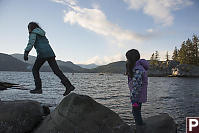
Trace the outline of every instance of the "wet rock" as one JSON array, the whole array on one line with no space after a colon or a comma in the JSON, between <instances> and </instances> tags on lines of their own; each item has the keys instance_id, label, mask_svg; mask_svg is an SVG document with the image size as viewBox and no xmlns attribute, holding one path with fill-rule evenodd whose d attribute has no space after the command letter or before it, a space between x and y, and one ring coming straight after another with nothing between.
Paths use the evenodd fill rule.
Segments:
<instances>
[{"instance_id":1,"label":"wet rock","mask_svg":"<svg viewBox=\"0 0 199 133\"><path fill-rule=\"evenodd\" d=\"M14 86L17 86L18 84L9 83L5 82L0 82L0 86L2 86L6 88L10 88Z\"/></svg>"},{"instance_id":2,"label":"wet rock","mask_svg":"<svg viewBox=\"0 0 199 133\"><path fill-rule=\"evenodd\" d=\"M24 90L28 90L28 89L24 87L19 85L20 84L16 84L5 82L0 82L0 90L7 90L7 88L15 89Z\"/></svg>"},{"instance_id":3,"label":"wet rock","mask_svg":"<svg viewBox=\"0 0 199 133\"><path fill-rule=\"evenodd\" d=\"M148 118L144 121L146 125L142 126L137 126L136 129L136 133L177 133L177 127L175 122L172 117L171 117L167 114L161 114L159 115L153 116Z\"/></svg>"},{"instance_id":4,"label":"wet rock","mask_svg":"<svg viewBox=\"0 0 199 133\"><path fill-rule=\"evenodd\" d=\"M121 120L121 119L117 114L106 107L98 103L91 98L91 97L83 95L78 95L74 93L73 93L68 96L64 98L60 104L57 107L42 123L34 133L133 133L132 128L125 123Z\"/></svg>"},{"instance_id":5,"label":"wet rock","mask_svg":"<svg viewBox=\"0 0 199 133\"><path fill-rule=\"evenodd\" d=\"M43 114L43 109L39 102L31 101L27 100L29 101L14 101L4 102L0 102L0 133L26 133L30 132L41 122Z\"/></svg>"},{"instance_id":6,"label":"wet rock","mask_svg":"<svg viewBox=\"0 0 199 133\"><path fill-rule=\"evenodd\" d=\"M4 82L0 82L0 90L6 90L8 88L14 87L18 85L16 84L15 84Z\"/></svg>"}]
</instances>

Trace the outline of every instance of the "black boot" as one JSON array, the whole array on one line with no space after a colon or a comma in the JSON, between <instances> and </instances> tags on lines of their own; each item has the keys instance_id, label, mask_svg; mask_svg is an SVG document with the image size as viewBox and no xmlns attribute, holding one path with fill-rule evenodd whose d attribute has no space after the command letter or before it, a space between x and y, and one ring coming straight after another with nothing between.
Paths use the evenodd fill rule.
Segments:
<instances>
[{"instance_id":1,"label":"black boot","mask_svg":"<svg viewBox=\"0 0 199 133\"><path fill-rule=\"evenodd\" d=\"M68 79L64 81L61 81L61 82L66 88L66 89L63 95L64 96L68 95L69 93L75 89L75 87L71 84L69 80Z\"/></svg>"},{"instance_id":2,"label":"black boot","mask_svg":"<svg viewBox=\"0 0 199 133\"><path fill-rule=\"evenodd\" d=\"M30 90L30 93L35 94L42 94L42 89L37 89L37 88L33 90Z\"/></svg>"},{"instance_id":3,"label":"black boot","mask_svg":"<svg viewBox=\"0 0 199 133\"><path fill-rule=\"evenodd\" d=\"M72 85L68 87L67 87L63 95L64 96L68 95L69 93L75 89L76 88Z\"/></svg>"},{"instance_id":4,"label":"black boot","mask_svg":"<svg viewBox=\"0 0 199 133\"><path fill-rule=\"evenodd\" d=\"M30 90L30 93L35 94L42 94L42 85L41 80L36 81L35 79L35 87L37 87L33 90Z\"/></svg>"}]
</instances>

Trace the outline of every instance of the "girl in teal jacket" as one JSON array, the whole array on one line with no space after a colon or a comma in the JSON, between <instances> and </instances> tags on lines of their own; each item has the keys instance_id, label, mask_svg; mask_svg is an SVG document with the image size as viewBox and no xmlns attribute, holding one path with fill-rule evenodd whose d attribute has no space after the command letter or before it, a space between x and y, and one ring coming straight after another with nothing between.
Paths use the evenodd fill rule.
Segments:
<instances>
[{"instance_id":1,"label":"girl in teal jacket","mask_svg":"<svg viewBox=\"0 0 199 133\"><path fill-rule=\"evenodd\" d=\"M56 62L55 58L55 54L50 45L48 40L45 35L45 31L44 30L40 28L38 24L34 22L30 22L28 26L29 34L29 40L26 48L25 49L24 56L24 60L27 61L28 59L28 54L34 46L34 49L35 47L37 53L37 57L32 69L32 72L34 77L35 85L35 89L30 91L30 93L36 93L41 94L42 92L42 83L40 77L39 70L43 64L47 61L54 73L61 79L61 83L66 87L66 90L64 94L63 94L64 96L69 94L69 93L75 89L75 88L70 82L68 79L59 68Z\"/></svg>"}]
</instances>

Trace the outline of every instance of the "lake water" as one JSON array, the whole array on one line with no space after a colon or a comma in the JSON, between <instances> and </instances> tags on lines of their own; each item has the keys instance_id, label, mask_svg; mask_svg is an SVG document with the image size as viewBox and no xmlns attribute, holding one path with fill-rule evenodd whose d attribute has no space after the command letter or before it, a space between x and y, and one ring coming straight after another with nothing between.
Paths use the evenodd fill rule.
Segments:
<instances>
[{"instance_id":1,"label":"lake water","mask_svg":"<svg viewBox=\"0 0 199 133\"><path fill-rule=\"evenodd\" d=\"M199 78L180 78L158 77L149 77L148 94L148 102L143 104L142 111L143 118L163 113L167 113L174 118L178 125L178 133L185 133L185 118L188 116L199 116ZM72 75L71 73L64 73L69 78L76 88L75 93L88 95L93 98L98 102L108 107L119 114L125 122L129 124L133 124L133 117L131 111L131 106L129 98L129 90L127 84L127 77L123 75L119 74L108 75L90 74L86 74L80 73ZM21 90L9 89L5 91L0 91L0 98L2 101L15 100L20 100L29 99L34 100L50 105L54 108L63 98L64 88L60 81L53 73L49 72L41 72L41 77L43 85L43 94L39 95L34 95L29 93L30 89L34 89L34 84L32 74L29 72L0 72L0 81L10 82L13 83L17 83L23 86L29 90Z\"/></svg>"}]
</instances>

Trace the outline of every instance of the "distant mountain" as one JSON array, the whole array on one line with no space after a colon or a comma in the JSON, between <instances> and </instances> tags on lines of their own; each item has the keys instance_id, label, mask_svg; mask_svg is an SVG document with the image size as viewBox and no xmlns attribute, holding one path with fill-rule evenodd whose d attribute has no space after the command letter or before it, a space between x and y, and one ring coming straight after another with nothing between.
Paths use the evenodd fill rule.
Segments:
<instances>
[{"instance_id":1,"label":"distant mountain","mask_svg":"<svg viewBox=\"0 0 199 133\"><path fill-rule=\"evenodd\" d=\"M34 63L36 59L36 57L34 56L29 55L28 57L28 61L24 61L24 55L22 54L11 54L11 56L23 62L30 64L34 64Z\"/></svg>"},{"instance_id":2,"label":"distant mountain","mask_svg":"<svg viewBox=\"0 0 199 133\"><path fill-rule=\"evenodd\" d=\"M122 61L111 63L110 64L96 67L96 66L98 66L94 64L86 65L81 65L88 68L97 67L92 69L86 69L74 64L73 63L69 61L65 62L60 60L57 60L57 62L60 68L63 72L74 72L97 73L124 73L125 71L125 63L126 62ZM31 71L31 70L36 58L35 56L29 56L29 61L25 62L23 59L23 54L15 54L9 55L1 53L0 54L0 71ZM52 71L48 64L47 64L43 66L42 66L40 71L44 71L47 72Z\"/></svg>"},{"instance_id":3,"label":"distant mountain","mask_svg":"<svg viewBox=\"0 0 199 133\"><path fill-rule=\"evenodd\" d=\"M61 70L65 72L76 72L93 73L125 73L125 61L120 61L111 63L106 65L98 66L96 64L92 64L86 65L82 64L76 65L74 64L70 61L65 62L60 60L57 60L57 62ZM24 54L12 54L12 56L20 60L20 61L27 64L28 63L32 65L33 65L36 59L36 57L34 56L29 56L29 60L27 62L24 62L23 55ZM46 61L46 64L45 62L44 66L42 66L41 71L51 71L50 67L49 66Z\"/></svg>"},{"instance_id":4,"label":"distant mountain","mask_svg":"<svg viewBox=\"0 0 199 133\"><path fill-rule=\"evenodd\" d=\"M58 64L60 68L62 68L64 72L87 72L87 69L81 67L77 65L76 65L70 61L65 62L60 60L57 60L57 64ZM14 54L10 55L12 56L24 62L25 62L23 58L23 54ZM33 65L36 59L36 57L34 56L29 55L29 60L26 62ZM48 63L46 62L42 67L41 71L48 71L50 70Z\"/></svg>"},{"instance_id":5,"label":"distant mountain","mask_svg":"<svg viewBox=\"0 0 199 133\"><path fill-rule=\"evenodd\" d=\"M31 71L32 69L33 64L26 63L18 59L13 57L13 56L6 54L0 53L0 71L21 71L25 72L27 71ZM64 72L79 72L65 66L60 66L60 69ZM40 71L45 72L50 72L52 71L50 67L48 66L42 66ZM33 57L30 57L30 59L34 59L34 55Z\"/></svg>"},{"instance_id":6,"label":"distant mountain","mask_svg":"<svg viewBox=\"0 0 199 133\"><path fill-rule=\"evenodd\" d=\"M94 64L86 64L88 65L84 64L76 64L79 66L83 68L90 69L92 69L98 67L98 65Z\"/></svg>"},{"instance_id":7,"label":"distant mountain","mask_svg":"<svg viewBox=\"0 0 199 133\"><path fill-rule=\"evenodd\" d=\"M126 65L125 61L117 61L119 62L115 62L105 65L99 66L96 68L90 70L90 72L97 73L119 73L124 74L126 70Z\"/></svg>"},{"instance_id":8,"label":"distant mountain","mask_svg":"<svg viewBox=\"0 0 199 133\"><path fill-rule=\"evenodd\" d=\"M81 67L75 64L70 61L65 62L60 60L57 60L58 65L61 66L65 66L74 70L74 71L81 72L85 72L88 70L86 69Z\"/></svg>"},{"instance_id":9,"label":"distant mountain","mask_svg":"<svg viewBox=\"0 0 199 133\"><path fill-rule=\"evenodd\" d=\"M30 65L27 63L25 63L7 54L0 53L0 71L29 71L29 69Z\"/></svg>"}]
</instances>

